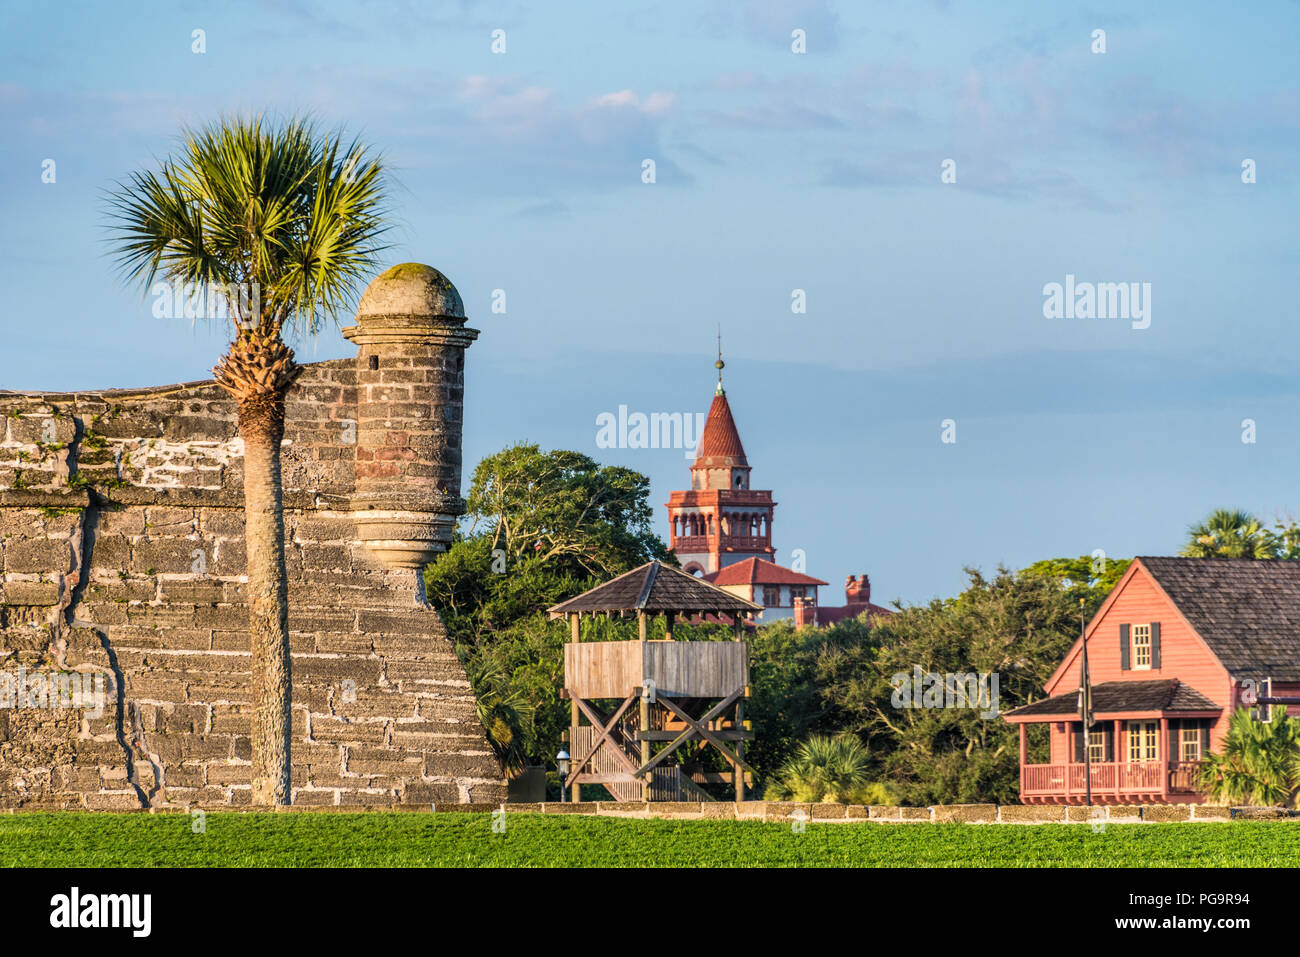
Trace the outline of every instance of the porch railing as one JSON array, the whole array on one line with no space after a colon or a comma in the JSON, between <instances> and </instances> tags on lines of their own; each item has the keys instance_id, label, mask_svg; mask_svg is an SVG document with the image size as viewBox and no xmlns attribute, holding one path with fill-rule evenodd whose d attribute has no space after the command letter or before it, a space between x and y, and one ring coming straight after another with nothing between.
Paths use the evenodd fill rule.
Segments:
<instances>
[{"instance_id":1,"label":"porch railing","mask_svg":"<svg viewBox=\"0 0 1300 957\"><path fill-rule=\"evenodd\" d=\"M1201 762L1171 762L1154 761L1137 763L1098 762L1091 765L1091 788L1095 793L1158 792L1193 792L1195 788ZM1086 765L1080 763L1064 764L1026 765L1021 769L1021 793L1038 795L1081 794L1085 792Z\"/></svg>"}]
</instances>

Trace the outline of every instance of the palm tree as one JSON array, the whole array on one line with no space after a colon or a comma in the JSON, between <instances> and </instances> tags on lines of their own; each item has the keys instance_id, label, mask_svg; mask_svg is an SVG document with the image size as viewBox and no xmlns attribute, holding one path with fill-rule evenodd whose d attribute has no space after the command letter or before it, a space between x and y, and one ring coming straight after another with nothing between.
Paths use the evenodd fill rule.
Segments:
<instances>
[{"instance_id":1,"label":"palm tree","mask_svg":"<svg viewBox=\"0 0 1300 957\"><path fill-rule=\"evenodd\" d=\"M1204 521L1189 527L1189 540L1179 554L1186 557L1214 557L1264 559L1276 557L1276 543L1274 534L1263 527L1256 517L1240 510L1216 509Z\"/></svg>"},{"instance_id":2,"label":"palm tree","mask_svg":"<svg viewBox=\"0 0 1300 957\"><path fill-rule=\"evenodd\" d=\"M284 804L290 801L291 672L280 456L286 397L301 371L284 335L315 335L325 320L352 305L358 284L375 270L386 213L384 173L379 158L354 140L347 144L340 133L320 134L309 119L264 123L260 117L223 119L203 128L183 131L178 157L164 160L157 172L134 173L108 196L115 251L126 278L151 289L156 279L187 284L224 300L234 339L214 370L216 382L234 397L244 449L246 539L254 713L252 725L253 799L258 804Z\"/></svg>"},{"instance_id":3,"label":"palm tree","mask_svg":"<svg viewBox=\"0 0 1300 957\"><path fill-rule=\"evenodd\" d=\"M1293 804L1300 785L1300 720L1281 713L1268 723L1252 720L1247 709L1238 708L1231 718L1222 753L1209 753L1201 770L1201 788L1214 802L1270 806Z\"/></svg>"}]
</instances>

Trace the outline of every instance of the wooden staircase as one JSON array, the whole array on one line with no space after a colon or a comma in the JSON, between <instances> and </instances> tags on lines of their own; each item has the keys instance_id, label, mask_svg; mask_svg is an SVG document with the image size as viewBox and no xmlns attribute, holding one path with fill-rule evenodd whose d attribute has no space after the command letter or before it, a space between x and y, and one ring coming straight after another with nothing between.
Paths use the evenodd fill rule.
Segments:
<instances>
[{"instance_id":1,"label":"wooden staircase","mask_svg":"<svg viewBox=\"0 0 1300 957\"><path fill-rule=\"evenodd\" d=\"M617 745L611 740L605 742L592 758L591 767L593 773L602 777L601 783L618 802L639 802L643 800L642 781L628 773L625 766L610 750ZM678 765L664 765L650 770L650 801L714 801L715 799L686 775ZM579 725L570 727L570 749L575 759L587 753L598 735L598 728ZM617 735L619 748L635 765L640 763L640 747L621 731Z\"/></svg>"}]
</instances>

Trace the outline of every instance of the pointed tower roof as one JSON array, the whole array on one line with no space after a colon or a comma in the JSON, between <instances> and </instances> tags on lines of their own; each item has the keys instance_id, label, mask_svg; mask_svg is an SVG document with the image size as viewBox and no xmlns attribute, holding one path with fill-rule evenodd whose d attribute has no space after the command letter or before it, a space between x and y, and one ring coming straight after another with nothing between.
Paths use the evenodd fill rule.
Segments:
<instances>
[{"instance_id":1,"label":"pointed tower roof","mask_svg":"<svg viewBox=\"0 0 1300 957\"><path fill-rule=\"evenodd\" d=\"M747 459L726 395L720 391L712 400L692 468L723 468L748 467Z\"/></svg>"},{"instance_id":2,"label":"pointed tower roof","mask_svg":"<svg viewBox=\"0 0 1300 957\"><path fill-rule=\"evenodd\" d=\"M722 383L722 370L726 367L721 354L719 329L718 358L714 365L718 372L718 381L698 447L697 456L691 468L724 468L749 467Z\"/></svg>"}]
</instances>

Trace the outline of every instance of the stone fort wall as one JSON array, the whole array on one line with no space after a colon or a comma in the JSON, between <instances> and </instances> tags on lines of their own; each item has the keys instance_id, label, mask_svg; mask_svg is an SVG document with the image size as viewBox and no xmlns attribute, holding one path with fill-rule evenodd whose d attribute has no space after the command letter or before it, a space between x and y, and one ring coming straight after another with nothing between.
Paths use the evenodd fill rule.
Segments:
<instances>
[{"instance_id":1,"label":"stone fort wall","mask_svg":"<svg viewBox=\"0 0 1300 957\"><path fill-rule=\"evenodd\" d=\"M241 451L234 401L211 381L151 389L64 393L0 393L0 807L124 809L173 805L236 806L251 803L250 687ZM283 467L293 684L292 802L299 805L414 804L503 801L506 785L479 722L470 685L435 611L424 605L417 570L384 559L355 512L358 487L371 474L390 482L410 468L412 488L425 476L453 501L459 501L459 427L464 349L438 350L409 338L362 346L358 359L309 363L288 401ZM52 697L86 691L81 708L40 698L57 674ZM455 432L423 446L418 436L439 435L454 417ZM411 520L409 512L371 512L385 521ZM90 696L101 687L102 709Z\"/></svg>"}]
</instances>

